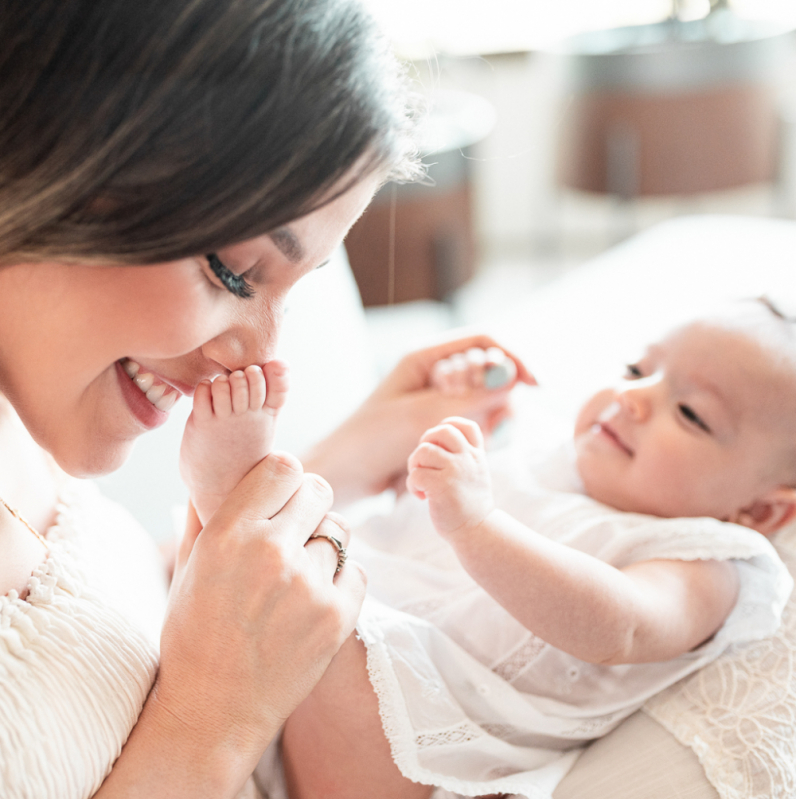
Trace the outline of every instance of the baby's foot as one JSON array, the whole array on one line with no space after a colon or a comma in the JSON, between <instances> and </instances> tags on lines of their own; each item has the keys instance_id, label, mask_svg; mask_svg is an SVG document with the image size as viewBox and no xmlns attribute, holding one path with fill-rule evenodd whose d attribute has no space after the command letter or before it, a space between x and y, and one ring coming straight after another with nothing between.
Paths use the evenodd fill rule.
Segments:
<instances>
[{"instance_id":1,"label":"baby's foot","mask_svg":"<svg viewBox=\"0 0 796 799\"><path fill-rule=\"evenodd\" d=\"M262 368L252 365L241 371L200 383L195 392L192 412L187 422L180 451L180 472L190 491L192 502L202 523L205 524L245 474L272 451L278 412L285 403L288 387L288 367L283 361L271 361Z\"/></svg>"}]
</instances>

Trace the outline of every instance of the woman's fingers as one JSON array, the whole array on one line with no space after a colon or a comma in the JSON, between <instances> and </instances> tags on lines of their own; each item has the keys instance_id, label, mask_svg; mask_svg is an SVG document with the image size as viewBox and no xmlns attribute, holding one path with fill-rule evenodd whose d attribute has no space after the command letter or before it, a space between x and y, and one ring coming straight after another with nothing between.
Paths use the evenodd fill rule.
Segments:
<instances>
[{"instance_id":1,"label":"woman's fingers","mask_svg":"<svg viewBox=\"0 0 796 799\"><path fill-rule=\"evenodd\" d=\"M342 571L336 572L341 559L341 554L333 541L338 541L343 548L347 547L350 540L350 530L347 523L343 517L335 513L327 513L305 545L306 550L310 560L316 563L320 573L338 577Z\"/></svg>"},{"instance_id":2,"label":"woman's fingers","mask_svg":"<svg viewBox=\"0 0 796 799\"><path fill-rule=\"evenodd\" d=\"M367 580L366 573L360 564L356 561L348 560L343 568L337 575L334 582L339 595L339 606L342 618L343 629L350 631L355 627L365 595Z\"/></svg>"},{"instance_id":3,"label":"woman's fingers","mask_svg":"<svg viewBox=\"0 0 796 799\"><path fill-rule=\"evenodd\" d=\"M302 465L298 459L287 453L274 451L251 469L231 493L216 513L219 522L218 527L222 527L232 519L239 523L249 521L259 522L272 518L278 514L300 489L305 481Z\"/></svg>"},{"instance_id":4,"label":"woman's fingers","mask_svg":"<svg viewBox=\"0 0 796 799\"><path fill-rule=\"evenodd\" d=\"M487 350L491 347L499 347L517 366L517 380L535 386L536 381L518 356L499 344L493 337L482 333L470 333L460 330L451 332L444 341L405 356L396 369L395 373L385 382L392 390L405 391L417 390L428 384L430 374L436 362L457 353L462 353L472 348Z\"/></svg>"}]
</instances>

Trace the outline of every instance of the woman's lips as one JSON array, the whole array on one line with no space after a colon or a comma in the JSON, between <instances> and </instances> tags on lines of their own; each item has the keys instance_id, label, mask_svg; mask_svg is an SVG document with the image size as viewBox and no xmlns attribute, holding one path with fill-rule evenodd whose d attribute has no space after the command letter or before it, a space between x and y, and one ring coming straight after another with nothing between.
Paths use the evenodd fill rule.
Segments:
<instances>
[{"instance_id":1,"label":"woman's lips","mask_svg":"<svg viewBox=\"0 0 796 799\"><path fill-rule=\"evenodd\" d=\"M179 398L180 392L172 386L159 378L155 374L145 370L141 365L129 358L125 358L120 362L123 370L149 401L160 411L168 413Z\"/></svg>"},{"instance_id":2,"label":"woman's lips","mask_svg":"<svg viewBox=\"0 0 796 799\"><path fill-rule=\"evenodd\" d=\"M619 449L632 457L635 453L623 442L616 432L607 423L598 421L592 427L592 432L596 435L603 437Z\"/></svg>"},{"instance_id":3,"label":"woman's lips","mask_svg":"<svg viewBox=\"0 0 796 799\"><path fill-rule=\"evenodd\" d=\"M168 413L180 396L180 392L144 370L136 361L126 358L116 362L115 367L122 394L134 416L149 430L162 425L168 418Z\"/></svg>"}]
</instances>

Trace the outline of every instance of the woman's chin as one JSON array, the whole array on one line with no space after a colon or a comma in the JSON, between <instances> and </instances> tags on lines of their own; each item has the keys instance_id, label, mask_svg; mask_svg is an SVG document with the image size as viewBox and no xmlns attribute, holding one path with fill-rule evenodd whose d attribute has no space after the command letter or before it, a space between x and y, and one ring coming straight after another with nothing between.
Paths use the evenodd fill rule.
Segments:
<instances>
[{"instance_id":1,"label":"woman's chin","mask_svg":"<svg viewBox=\"0 0 796 799\"><path fill-rule=\"evenodd\" d=\"M51 455L61 469L72 477L84 479L99 477L113 472L120 468L126 461L132 449L134 442L133 440L120 443L116 442L111 446L102 446L70 448L63 452L56 448L48 449Z\"/></svg>"}]
</instances>

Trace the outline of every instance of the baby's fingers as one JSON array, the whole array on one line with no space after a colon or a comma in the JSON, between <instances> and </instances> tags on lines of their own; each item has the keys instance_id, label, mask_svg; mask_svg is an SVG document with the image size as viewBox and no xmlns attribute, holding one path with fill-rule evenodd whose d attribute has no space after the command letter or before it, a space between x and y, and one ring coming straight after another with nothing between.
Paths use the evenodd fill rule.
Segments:
<instances>
[{"instance_id":1,"label":"baby's fingers","mask_svg":"<svg viewBox=\"0 0 796 799\"><path fill-rule=\"evenodd\" d=\"M408 459L407 465L409 470L421 468L440 470L445 468L450 461L450 453L436 444L431 442L421 442Z\"/></svg>"},{"instance_id":2,"label":"baby's fingers","mask_svg":"<svg viewBox=\"0 0 796 799\"><path fill-rule=\"evenodd\" d=\"M480 426L474 421L461 417L446 417L442 422L440 426L446 428L453 428L460 433L471 446L478 448L483 448L484 444L484 438Z\"/></svg>"},{"instance_id":3,"label":"baby's fingers","mask_svg":"<svg viewBox=\"0 0 796 799\"><path fill-rule=\"evenodd\" d=\"M480 429L476 423L460 417L448 417L441 424L426 431L420 439L421 443L431 443L451 453L457 454L465 452L470 446L477 447L483 447L483 438Z\"/></svg>"}]
</instances>

